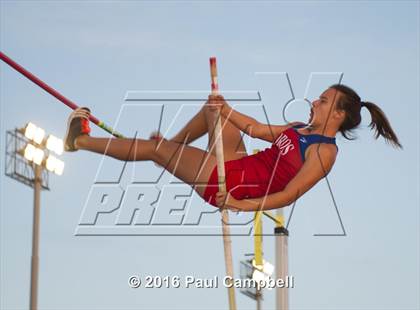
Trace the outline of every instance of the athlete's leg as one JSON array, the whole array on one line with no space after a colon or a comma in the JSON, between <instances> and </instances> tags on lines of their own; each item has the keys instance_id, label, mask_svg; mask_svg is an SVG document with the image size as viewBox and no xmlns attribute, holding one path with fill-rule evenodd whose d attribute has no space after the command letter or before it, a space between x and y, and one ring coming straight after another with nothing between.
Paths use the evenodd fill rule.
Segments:
<instances>
[{"instance_id":1,"label":"athlete's leg","mask_svg":"<svg viewBox=\"0 0 420 310\"><path fill-rule=\"evenodd\" d=\"M132 139L98 138L91 137L87 135L83 135L76 138L75 143L76 149L83 149L98 153L107 155L120 160L136 161L149 160L153 161L163 167L182 181L189 184L202 196L208 180L216 162L215 157L211 154L197 148L182 144L166 140L162 140L158 141L154 140Z\"/></svg>"},{"instance_id":2,"label":"athlete's leg","mask_svg":"<svg viewBox=\"0 0 420 310\"><path fill-rule=\"evenodd\" d=\"M178 133L170 140L178 143L184 143L188 144L207 133L208 133L208 148L215 157L215 148L213 147L214 143L214 113L208 111L206 103L200 110L182 129L182 130ZM244 145L240 131L231 123L224 118L222 118L222 135L225 159L226 161L240 158L247 155L246 149Z\"/></svg>"},{"instance_id":3,"label":"athlete's leg","mask_svg":"<svg viewBox=\"0 0 420 310\"><path fill-rule=\"evenodd\" d=\"M242 138L240 130L236 127L226 118L222 117L221 121L222 129L222 136L224 153L224 157L225 161L237 159L247 156L247 152ZM207 127L209 137L208 146L208 150L216 157L215 138L215 127L214 127L216 115L215 113L205 108L204 109L205 117L206 117L208 126Z\"/></svg>"},{"instance_id":4,"label":"athlete's leg","mask_svg":"<svg viewBox=\"0 0 420 310\"><path fill-rule=\"evenodd\" d=\"M179 143L183 143L188 144L194 141L202 136L207 133L207 125L203 107L202 107L198 113L169 141L171 141Z\"/></svg>"}]
</instances>

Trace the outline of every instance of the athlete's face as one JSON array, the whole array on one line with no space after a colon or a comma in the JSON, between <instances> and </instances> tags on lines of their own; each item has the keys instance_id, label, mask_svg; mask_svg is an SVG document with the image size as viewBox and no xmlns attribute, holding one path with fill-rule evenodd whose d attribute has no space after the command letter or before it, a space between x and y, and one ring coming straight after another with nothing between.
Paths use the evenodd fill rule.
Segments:
<instances>
[{"instance_id":1,"label":"athlete's face","mask_svg":"<svg viewBox=\"0 0 420 310\"><path fill-rule=\"evenodd\" d=\"M341 94L334 89L329 88L320 95L320 97L312 102L312 107L311 109L309 122L314 126L322 126L329 122L333 121L337 121L339 116L336 111L335 106Z\"/></svg>"}]
</instances>

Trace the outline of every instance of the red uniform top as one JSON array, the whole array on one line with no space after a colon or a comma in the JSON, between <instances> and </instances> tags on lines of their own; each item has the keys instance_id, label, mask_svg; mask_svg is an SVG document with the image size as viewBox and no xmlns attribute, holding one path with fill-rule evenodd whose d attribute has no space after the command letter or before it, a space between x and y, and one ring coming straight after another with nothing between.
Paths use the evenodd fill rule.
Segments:
<instances>
[{"instance_id":1,"label":"red uniform top","mask_svg":"<svg viewBox=\"0 0 420 310\"><path fill-rule=\"evenodd\" d=\"M335 144L335 138L328 137L316 134L304 135L297 132L296 128L305 127L299 124L284 131L276 138L271 147L252 155L246 156L242 158L225 162L226 182L227 191L230 192L235 199L254 198L260 197L283 190L293 177L298 173L304 162L304 156L306 148L313 143L330 143ZM204 195L204 199L212 205L216 205L214 197L218 190L217 166L215 167L209 179Z\"/></svg>"}]
</instances>

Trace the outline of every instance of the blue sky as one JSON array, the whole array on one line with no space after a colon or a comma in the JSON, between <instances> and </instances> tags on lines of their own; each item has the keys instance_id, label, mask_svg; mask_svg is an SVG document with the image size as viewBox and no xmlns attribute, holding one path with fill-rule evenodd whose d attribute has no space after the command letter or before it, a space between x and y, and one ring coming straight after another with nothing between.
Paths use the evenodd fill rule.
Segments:
<instances>
[{"instance_id":1,"label":"blue sky","mask_svg":"<svg viewBox=\"0 0 420 310\"><path fill-rule=\"evenodd\" d=\"M146 136L157 127L159 105L128 107L124 101L127 91L201 91L209 89L208 57L217 55L221 89L229 91L260 91L270 122L282 124L282 109L290 96L284 72L289 75L297 102L289 111L291 119L307 121L308 111L302 100L312 72L307 97L312 100L343 73L343 83L352 86L363 99L377 103L387 114L404 147L402 151L391 148L381 139L376 141L367 126L370 120L365 110L357 141L337 140L340 153L329 180L347 233L346 237L314 237L318 233L341 233L326 182L323 181L298 201L290 225L290 273L296 278L296 286L291 292L291 309L419 309L419 57L419 3L414 1L308 1L218 2L135 1L107 2L1 1L0 6L0 44L1 50L80 105L89 106L96 115L127 135ZM121 169L122 163L109 159L93 154L80 152L61 156L67 165L62 177L51 176L51 191L42 193L39 307L45 309L224 309L228 307L226 289L130 289L126 283L131 274L169 275L207 277L224 275L222 238L217 236L74 236L75 231L93 184L100 177L112 177ZM32 190L2 175L0 183L1 245L1 309L19 309L28 307L32 221ZM30 120L57 136L63 136L69 109L5 65L0 64L0 127L1 165L4 170L5 132ZM183 105L179 102L166 106L161 128L170 128L168 134L172 135L199 109L198 105L190 106L180 113L173 127L170 123ZM238 277L239 261L252 250L252 238L248 236L233 237L235 272ZM155 178L162 172L150 162L128 166L137 178ZM259 103L236 108L262 121L265 117ZM274 261L274 239L267 235L264 239L266 259ZM255 308L254 302L237 292L238 309ZM274 292L267 291L263 308L274 308ZM249 150L267 147L265 142L247 140ZM203 204L195 197L190 207L213 209ZM273 223L264 221L265 232L271 234ZM216 223L218 213L209 214L209 223ZM207 139L202 138L193 144L204 148ZM165 175L158 185L163 186L172 179ZM107 136L99 129L93 128L93 135ZM100 218L105 222L115 220L113 216ZM181 193L188 192L188 187L180 187Z\"/></svg>"}]
</instances>

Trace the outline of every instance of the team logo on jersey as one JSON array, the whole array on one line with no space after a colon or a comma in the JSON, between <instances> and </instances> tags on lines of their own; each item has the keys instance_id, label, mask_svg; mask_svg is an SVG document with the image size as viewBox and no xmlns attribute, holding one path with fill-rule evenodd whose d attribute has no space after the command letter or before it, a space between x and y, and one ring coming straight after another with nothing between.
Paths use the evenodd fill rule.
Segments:
<instances>
[{"instance_id":1,"label":"team logo on jersey","mask_svg":"<svg viewBox=\"0 0 420 310\"><path fill-rule=\"evenodd\" d=\"M294 149L294 146L290 138L286 135L282 133L277 139L275 142L276 145L279 149L280 153L282 156L286 155L289 151Z\"/></svg>"},{"instance_id":2,"label":"team logo on jersey","mask_svg":"<svg viewBox=\"0 0 420 310\"><path fill-rule=\"evenodd\" d=\"M303 137L301 137L300 140L302 143L307 143L307 140Z\"/></svg>"}]
</instances>

